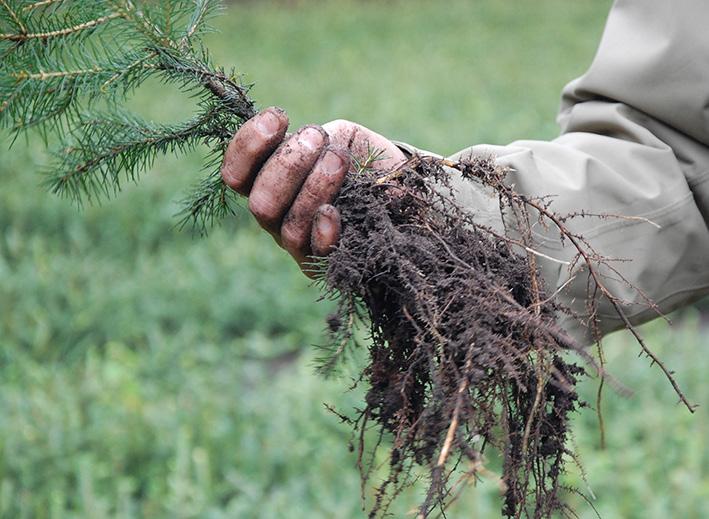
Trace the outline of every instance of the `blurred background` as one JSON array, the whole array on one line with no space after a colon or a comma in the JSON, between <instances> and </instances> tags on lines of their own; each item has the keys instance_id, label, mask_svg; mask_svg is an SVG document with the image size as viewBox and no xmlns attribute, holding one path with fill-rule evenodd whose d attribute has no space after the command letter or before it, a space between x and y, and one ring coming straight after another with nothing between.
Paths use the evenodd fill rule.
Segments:
<instances>
[{"instance_id":1,"label":"blurred background","mask_svg":"<svg viewBox=\"0 0 709 519\"><path fill-rule=\"evenodd\" d=\"M323 407L325 402L347 413L362 400L362 390L347 391L357 366L343 370L340 379L326 380L313 373L314 345L323 342L324 318L332 308L265 233L260 233L246 211L203 239L175 229L177 202L201 169L201 155L161 159L142 181L100 207L76 208L40 188L46 156L41 140L30 138L9 149L9 137L3 134L0 152L0 518L363 518L355 454L348 452L349 429ZM562 86L590 64L610 0L507 0L272 1L230 2L208 43L218 62L244 72L259 103L287 108L294 126L340 118L352 119L393 138L445 154L475 143L504 143L521 138L551 139L558 133L554 119ZM709 518L709 411L703 406L692 416L681 406L668 383L623 333L607 338L609 369L636 392L628 399L607 391L604 403L608 448L601 451L595 413L588 408L575 417L575 446L584 471L570 466L567 482L587 493L603 518ZM695 307L673 316L673 324L653 322L642 330L693 401L709 404L709 336ZM191 102L176 92L154 84L136 93L134 108L158 120L177 120L189 113ZM499 518L500 490L493 476L467 492L447 517ZM420 499L421 488L405 493L391 512L405 518ZM569 499L581 518L597 517L590 505L573 494ZM580 388L587 401L594 402L598 381L588 380Z\"/></svg>"}]
</instances>

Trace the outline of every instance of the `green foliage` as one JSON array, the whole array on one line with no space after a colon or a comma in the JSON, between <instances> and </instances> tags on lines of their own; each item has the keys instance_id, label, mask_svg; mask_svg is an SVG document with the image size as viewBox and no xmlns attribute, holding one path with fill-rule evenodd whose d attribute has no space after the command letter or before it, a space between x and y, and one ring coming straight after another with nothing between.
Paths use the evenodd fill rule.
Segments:
<instances>
[{"instance_id":1,"label":"green foliage","mask_svg":"<svg viewBox=\"0 0 709 519\"><path fill-rule=\"evenodd\" d=\"M139 189L129 185L124 195L100 207L86 207L81 211L37 188L37 164L46 163L41 142L34 138L0 150L0 511L1 519L96 518L324 519L361 517L356 457L346 450L350 430L322 407L324 401L345 412L361 402L362 394L342 391L355 369L342 371L342 380L326 381L312 370L330 305L314 304L319 296L288 257L245 216L238 224L230 220L201 241L174 230L175 201L203 164L199 153L158 160ZM451 0L446 3L412 0L394 2L304 1L297 9L262 0L235 4L216 23L221 30L206 41L216 60L252 72L258 97L288 108L293 126L340 117L355 119L393 137L447 154L475 142L508 142L517 138L549 138L556 132L553 119L561 86L590 62L609 3L596 0L518 2ZM607 519L709 518L709 413L707 330L693 314L669 327L660 321L644 329L645 336L675 371L691 399L705 405L693 416L680 406L665 380L640 359L631 339L616 335L607 339L608 368L636 393L629 400L606 390L607 450L600 450L594 411L584 410L575 423L576 442L600 514ZM145 84L127 106L156 120L188 116L193 107L179 92ZM499 492L493 473L447 514L450 519L499 517ZM420 500L413 492L396 505L394 517L405 517ZM576 508L583 519L596 518L589 506L577 499ZM594 403L596 385L592 380L582 388L584 399ZM568 480L586 488L573 470Z\"/></svg>"},{"instance_id":2,"label":"green foliage","mask_svg":"<svg viewBox=\"0 0 709 519\"><path fill-rule=\"evenodd\" d=\"M45 0L34 2L23 0L0 0L0 54L3 58L0 68L0 124L18 133L37 126L46 138L56 135L61 143L53 164L49 166L47 184L52 192L69 197L77 202L92 201L118 193L124 181L137 181L139 174L151 166L158 155L184 153L203 143L211 150L212 173L199 184L194 195L188 199L183 212L183 223L191 222L204 231L212 221L234 211L235 195L218 180L218 162L229 140L240 124L255 113L247 88L241 84L233 71L228 73L213 65L200 37L208 28L206 22L219 6L216 0L174 0L158 2L131 0ZM162 83L175 83L182 90L193 94L198 101L198 114L185 123L157 125L120 109L130 94L143 83L155 76Z\"/></svg>"}]
</instances>

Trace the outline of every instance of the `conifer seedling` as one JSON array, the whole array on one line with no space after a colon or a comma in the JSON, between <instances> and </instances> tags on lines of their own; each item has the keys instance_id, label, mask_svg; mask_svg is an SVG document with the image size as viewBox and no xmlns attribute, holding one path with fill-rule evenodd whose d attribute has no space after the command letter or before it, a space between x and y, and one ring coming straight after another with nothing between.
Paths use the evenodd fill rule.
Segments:
<instances>
[{"instance_id":1,"label":"conifer seedling","mask_svg":"<svg viewBox=\"0 0 709 519\"><path fill-rule=\"evenodd\" d=\"M324 349L320 372L331 373L351 347L357 347L353 327L362 322L369 332L368 363L358 379L368 385L362 408L340 418L353 426L364 489L377 465L376 451L385 437L391 444L387 476L378 484L368 508L371 517L386 516L392 501L423 472L430 480L417 517L445 511L468 483L485 473L485 449L497 448L502 456L503 515L536 518L574 514L565 503L564 464L577 461L568 446L570 414L580 405L574 383L589 369L610 381L601 356L599 365L556 324L556 316L568 311L545 289L537 267L537 259L555 260L535 249L531 226L541 225L556 232L576 253L563 268L583 267L591 293L585 317L593 332L599 298L606 298L646 354L665 373L685 406L693 409L662 362L651 352L624 312L624 303L605 286L607 273L631 286L614 266L568 224L575 218L623 216L554 213L549 198L533 198L516 193L492 158L474 157L456 162L416 156L395 171L378 171L374 150L368 158L357 157L335 203L341 211L343 228L340 243L329 257L313 265L324 292L339 301L338 313L329 319L332 346ZM186 152L204 143L210 151L209 172L186 198L180 220L204 232L221 217L234 213L237 196L222 183L219 166L229 141L242 123L257 113L247 87L235 72L215 66L201 40L220 4L214 0L0 0L0 126L17 135L34 128L49 141L59 140L45 183L51 191L82 204L116 194L125 182L136 182L160 155ZM197 97L197 113L180 124L156 124L126 110L126 101L133 91L151 77ZM444 189L453 171L497 195L506 218L506 234L484 227ZM393 186L401 196L389 196Z\"/></svg>"}]
</instances>

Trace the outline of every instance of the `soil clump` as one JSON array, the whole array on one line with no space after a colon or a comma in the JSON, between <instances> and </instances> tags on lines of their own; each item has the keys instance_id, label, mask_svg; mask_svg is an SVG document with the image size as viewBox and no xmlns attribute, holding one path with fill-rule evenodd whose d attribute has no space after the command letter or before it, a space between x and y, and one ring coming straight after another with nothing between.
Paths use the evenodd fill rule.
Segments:
<instances>
[{"instance_id":1,"label":"soil clump","mask_svg":"<svg viewBox=\"0 0 709 519\"><path fill-rule=\"evenodd\" d=\"M418 515L424 518L436 509L444 511L463 486L458 482L480 476L485 449L497 448L503 457L504 516L540 518L566 510L560 478L568 455L569 416L581 405L574 387L584 370L569 361L565 352L579 348L555 323L560 306L545 294L534 263L511 235L526 236L529 223L527 208L502 187L505 174L491 158L476 157L454 164L467 180L497 189L503 209L522 225L504 236L477 224L469 209L460 207L450 192L451 176L446 161L415 156L395 173L377 170L375 160L361 165L347 180L335 202L342 215L341 243L321 266L319 277L329 295L339 298L338 313L327 320L334 346L325 365L331 367L352 340L353 327L357 321L368 323L370 339L367 365L360 376L368 388L364 408L346 419L354 428L364 487L374 467L374 453L385 437L391 440L388 477L377 488L369 517L385 516L392 500L414 479L416 465L429 468L429 488ZM377 444L366 445L371 429L376 429Z\"/></svg>"}]
</instances>

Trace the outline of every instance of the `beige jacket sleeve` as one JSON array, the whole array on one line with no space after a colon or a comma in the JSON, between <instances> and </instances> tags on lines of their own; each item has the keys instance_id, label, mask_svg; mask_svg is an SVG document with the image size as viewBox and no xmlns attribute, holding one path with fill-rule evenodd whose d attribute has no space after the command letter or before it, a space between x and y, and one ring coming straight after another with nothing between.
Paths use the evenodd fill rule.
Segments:
<instances>
[{"instance_id":1,"label":"beige jacket sleeve","mask_svg":"<svg viewBox=\"0 0 709 519\"><path fill-rule=\"evenodd\" d=\"M494 152L501 164L512 169L508 178L518 192L534 195L554 195L553 210L562 214L581 210L646 218L658 226L632 219L579 219L570 225L583 234L598 252L608 257L631 260L613 265L666 313L709 292L709 49L709 2L705 0L617 0L612 8L598 52L588 72L565 87L560 115L561 136L550 142L521 140L506 146L475 146L457 153L453 159L475 152ZM563 286L572 275L577 277L561 291L562 302L583 316L588 295L587 272L571 271L560 263L542 260L541 267L549 292ZM468 183L458 182L459 195L487 224L500 225L500 214L494 198L487 196ZM617 296L628 302L624 310L635 324L657 316L634 290L609 275L606 285ZM554 232L535 234L540 252L567 262L575 256L573 246L562 244ZM607 333L623 326L610 304L600 301L599 312L601 332ZM562 324L584 342L591 342L586 326L574 319L562 318Z\"/></svg>"}]
</instances>

